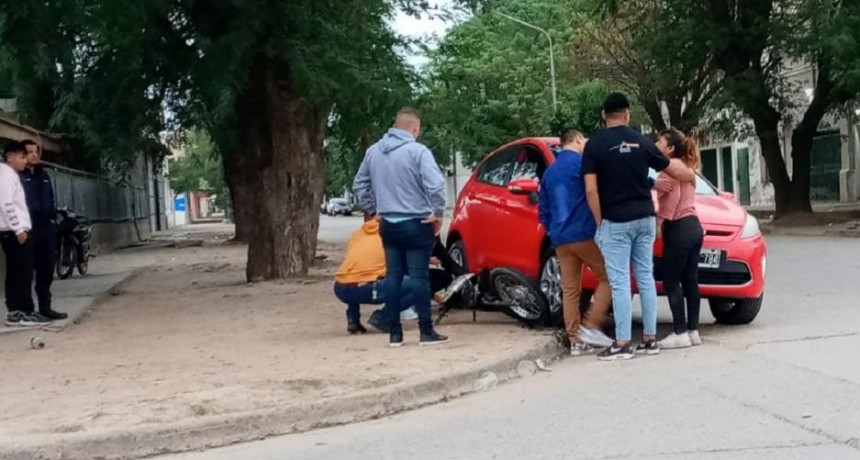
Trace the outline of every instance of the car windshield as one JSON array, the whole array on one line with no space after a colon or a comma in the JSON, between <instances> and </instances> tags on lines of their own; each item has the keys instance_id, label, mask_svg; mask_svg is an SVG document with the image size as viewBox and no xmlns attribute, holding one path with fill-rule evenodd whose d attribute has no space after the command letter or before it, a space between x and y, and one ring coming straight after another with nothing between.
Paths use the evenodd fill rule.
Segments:
<instances>
[{"instance_id":1,"label":"car windshield","mask_svg":"<svg viewBox=\"0 0 860 460\"><path fill-rule=\"evenodd\" d=\"M713 196L717 196L717 192L715 187L703 176L697 172L696 187L696 195ZM656 171L652 169L649 169L649 178L656 179L657 175Z\"/></svg>"},{"instance_id":2,"label":"car windshield","mask_svg":"<svg viewBox=\"0 0 860 460\"><path fill-rule=\"evenodd\" d=\"M716 188L703 176L697 172L696 189L696 194L706 196L717 196ZM560 145L554 144L547 144L554 156L557 156L560 151L562 150ZM649 178L656 179L658 173L654 170L649 168Z\"/></svg>"},{"instance_id":3,"label":"car windshield","mask_svg":"<svg viewBox=\"0 0 860 460\"><path fill-rule=\"evenodd\" d=\"M344 199L332 199L331 202L332 204L337 205L347 205L347 201Z\"/></svg>"}]
</instances>

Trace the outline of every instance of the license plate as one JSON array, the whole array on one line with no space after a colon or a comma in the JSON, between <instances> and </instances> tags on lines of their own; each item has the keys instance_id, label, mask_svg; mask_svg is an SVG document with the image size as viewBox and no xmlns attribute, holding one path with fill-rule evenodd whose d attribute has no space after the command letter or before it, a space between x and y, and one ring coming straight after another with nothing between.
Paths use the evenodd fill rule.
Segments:
<instances>
[{"instance_id":1,"label":"license plate","mask_svg":"<svg viewBox=\"0 0 860 460\"><path fill-rule=\"evenodd\" d=\"M721 260L722 251L714 249L703 249L700 251L698 267L701 268L719 268Z\"/></svg>"}]
</instances>

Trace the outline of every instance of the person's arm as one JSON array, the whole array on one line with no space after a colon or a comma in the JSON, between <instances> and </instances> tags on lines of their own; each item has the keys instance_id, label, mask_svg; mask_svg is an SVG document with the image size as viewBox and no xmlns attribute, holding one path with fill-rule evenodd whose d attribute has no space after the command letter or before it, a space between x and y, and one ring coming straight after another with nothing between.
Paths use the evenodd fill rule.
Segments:
<instances>
[{"instance_id":1,"label":"person's arm","mask_svg":"<svg viewBox=\"0 0 860 460\"><path fill-rule=\"evenodd\" d=\"M655 182L654 189L657 192L658 198L672 191L674 182L668 175L664 173L660 173L657 178Z\"/></svg>"},{"instance_id":2,"label":"person's arm","mask_svg":"<svg viewBox=\"0 0 860 460\"><path fill-rule=\"evenodd\" d=\"M599 195L597 176L597 162L595 158L594 143L590 142L586 144L583 154L580 173L584 183L587 203L594 217L596 223L599 227L602 222L602 214Z\"/></svg>"},{"instance_id":3,"label":"person's arm","mask_svg":"<svg viewBox=\"0 0 860 460\"><path fill-rule=\"evenodd\" d=\"M538 202L539 220L541 224L547 232L549 232L552 215L550 207L549 189L550 183L549 176L549 172L545 172L540 185Z\"/></svg>"},{"instance_id":4,"label":"person's arm","mask_svg":"<svg viewBox=\"0 0 860 460\"><path fill-rule=\"evenodd\" d=\"M420 157L420 169L422 181L430 203L433 210L433 214L440 219L444 217L444 213L446 202L445 178L432 153L429 149L423 148Z\"/></svg>"},{"instance_id":5,"label":"person's arm","mask_svg":"<svg viewBox=\"0 0 860 460\"><path fill-rule=\"evenodd\" d=\"M373 190L368 161L369 155L365 154L365 156L354 179L353 186L353 193L356 195L360 208L373 216L377 213L375 195Z\"/></svg>"},{"instance_id":6,"label":"person's arm","mask_svg":"<svg viewBox=\"0 0 860 460\"><path fill-rule=\"evenodd\" d=\"M15 180L20 184L20 178L15 175L4 172L0 178L0 214L2 214L3 220L12 232L14 232L18 237L19 242L23 244L27 237L26 232L31 229L25 227L16 210L15 199Z\"/></svg>"},{"instance_id":7,"label":"person's arm","mask_svg":"<svg viewBox=\"0 0 860 460\"><path fill-rule=\"evenodd\" d=\"M664 171L670 176L680 182L694 182L696 177L695 172L692 168L689 167L679 159L672 159Z\"/></svg>"},{"instance_id":8,"label":"person's arm","mask_svg":"<svg viewBox=\"0 0 860 460\"><path fill-rule=\"evenodd\" d=\"M445 178L432 153L429 149L423 148L419 158L421 178L424 189L427 194L432 210L432 214L423 222L432 224L437 235L441 232L446 203Z\"/></svg>"},{"instance_id":9,"label":"person's arm","mask_svg":"<svg viewBox=\"0 0 860 460\"><path fill-rule=\"evenodd\" d=\"M584 175L587 202L590 209L598 226L600 226L602 222L602 217L597 180L597 175L593 173L589 173Z\"/></svg>"}]
</instances>

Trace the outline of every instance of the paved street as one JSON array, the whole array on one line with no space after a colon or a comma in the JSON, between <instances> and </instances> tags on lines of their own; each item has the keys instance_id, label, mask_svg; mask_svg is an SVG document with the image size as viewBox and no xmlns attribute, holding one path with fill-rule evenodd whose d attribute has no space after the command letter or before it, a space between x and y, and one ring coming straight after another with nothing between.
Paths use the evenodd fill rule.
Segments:
<instances>
[{"instance_id":1,"label":"paved street","mask_svg":"<svg viewBox=\"0 0 860 460\"><path fill-rule=\"evenodd\" d=\"M666 351L658 357L641 357L629 362L601 363L590 357L565 360L554 365L554 371L527 378L491 391L382 420L283 437L200 453L165 457L161 460L365 459L369 458L400 459L545 459L568 458L595 459L860 459L860 363L854 354L860 346L857 274L860 270L860 244L851 239L769 238L770 251L767 296L763 312L751 327L704 327L705 347L681 351ZM704 314L703 322L711 322L710 315Z\"/></svg>"}]
</instances>

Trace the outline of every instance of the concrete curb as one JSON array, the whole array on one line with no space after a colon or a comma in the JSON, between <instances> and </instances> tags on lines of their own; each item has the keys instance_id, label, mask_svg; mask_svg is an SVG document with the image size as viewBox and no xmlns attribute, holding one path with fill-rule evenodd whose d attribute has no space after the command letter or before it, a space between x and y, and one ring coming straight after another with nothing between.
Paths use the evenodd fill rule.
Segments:
<instances>
[{"instance_id":1,"label":"concrete curb","mask_svg":"<svg viewBox=\"0 0 860 460\"><path fill-rule=\"evenodd\" d=\"M764 224L760 226L762 233L767 235L790 236L817 237L855 238L860 238L860 230L835 229L819 227L781 227Z\"/></svg>"},{"instance_id":2,"label":"concrete curb","mask_svg":"<svg viewBox=\"0 0 860 460\"><path fill-rule=\"evenodd\" d=\"M550 363L564 353L558 334L548 335L541 345L489 363L475 365L457 373L412 384L404 383L380 390L371 390L331 400L301 402L291 405L233 414L203 417L198 419L160 426L145 426L134 429L108 430L100 432L61 434L44 439L38 444L28 445L5 443L0 446L0 459L11 460L61 459L66 460L89 459L118 460L212 448L326 427L375 419L445 401L476 391L475 382L483 372L494 372L500 382L510 380L518 376L517 367L520 362L540 359Z\"/></svg>"}]
</instances>

